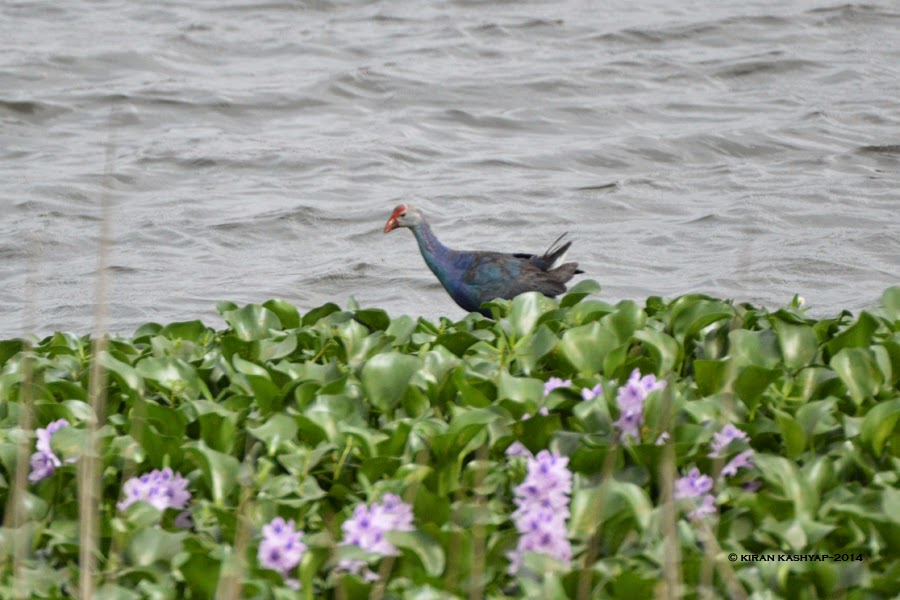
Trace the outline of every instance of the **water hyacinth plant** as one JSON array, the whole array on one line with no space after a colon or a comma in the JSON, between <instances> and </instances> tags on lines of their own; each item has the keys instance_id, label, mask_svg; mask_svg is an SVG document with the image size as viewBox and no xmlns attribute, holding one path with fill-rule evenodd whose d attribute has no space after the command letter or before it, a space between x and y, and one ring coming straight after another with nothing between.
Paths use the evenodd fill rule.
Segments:
<instances>
[{"instance_id":1,"label":"water hyacinth plant","mask_svg":"<svg viewBox=\"0 0 900 600\"><path fill-rule=\"evenodd\" d=\"M571 558L571 545L566 536L566 523L569 517L569 498L572 488L572 473L566 468L569 458L542 449L535 457L527 456L527 475L524 481L515 488L515 504L517 508L512 516L520 536L515 550L507 554L510 561L509 572L515 575L522 566L525 553L530 552L548 555L567 565Z\"/></svg>"},{"instance_id":2,"label":"water hyacinth plant","mask_svg":"<svg viewBox=\"0 0 900 600\"><path fill-rule=\"evenodd\" d=\"M747 434L733 425L728 423L721 431L714 433L714 439L710 446L710 451L708 456L716 458L722 456L724 452L731 443L736 440L741 440L748 441Z\"/></svg>"},{"instance_id":3,"label":"water hyacinth plant","mask_svg":"<svg viewBox=\"0 0 900 600\"><path fill-rule=\"evenodd\" d=\"M56 468L62 466L63 462L53 451L51 447L51 439L54 433L60 429L69 425L69 422L64 419L60 419L48 424L46 428L40 428L36 430L36 451L30 458L31 471L28 477L29 481L35 483L51 475ZM66 462L74 462L74 459L70 459Z\"/></svg>"},{"instance_id":4,"label":"water hyacinth plant","mask_svg":"<svg viewBox=\"0 0 900 600\"><path fill-rule=\"evenodd\" d=\"M714 482L712 478L706 475L701 475L700 470L695 466L687 476L679 478L675 483L674 498L678 500L689 499L699 499L699 504L688 513L688 517L693 520L716 514L715 496L709 492L713 489ZM709 457L722 458L730 444L736 440L751 441L746 433L729 423L724 426L721 431L714 433L713 440L710 446ZM735 477L740 469L750 469L755 466L753 460L754 450L750 448L741 452L728 462L720 471L719 478Z\"/></svg>"},{"instance_id":5,"label":"water hyacinth plant","mask_svg":"<svg viewBox=\"0 0 900 600\"><path fill-rule=\"evenodd\" d=\"M601 394L602 394L602 384L597 384L591 388L587 387L583 388L581 392L582 398L586 401L592 400Z\"/></svg>"},{"instance_id":6,"label":"water hyacinth plant","mask_svg":"<svg viewBox=\"0 0 900 600\"><path fill-rule=\"evenodd\" d=\"M624 385L618 388L616 403L620 412L619 418L614 424L620 432L623 442L628 443L629 438L637 442L641 442L641 428L644 422L644 401L652 391L664 389L666 381L657 381L655 376L651 374L642 377L639 370L635 368Z\"/></svg>"},{"instance_id":7,"label":"water hyacinth plant","mask_svg":"<svg viewBox=\"0 0 900 600\"><path fill-rule=\"evenodd\" d=\"M806 598L888 598L895 594L900 542L896 465L900 459L900 287L887 291L879 308L813 319L796 302L775 311L700 295L610 303L596 297L597 284L582 281L557 301L531 294L488 304L493 320L475 314L432 322L356 305L298 308L284 301L218 307L226 326L217 330L198 321L143 325L130 336L110 336L96 350L90 337L59 333L42 339L0 340L0 501L4 511L0 597L63 598L93 580L97 598L504 598L622 598L676 596ZM74 457L85 467L93 452L98 527L93 529L95 565L82 569L79 490L87 490L85 469L59 468ZM770 563L741 559L751 555L817 556L826 554L847 559ZM92 373L103 374L103 409L95 411L91 394Z\"/></svg>"},{"instance_id":8,"label":"water hyacinth plant","mask_svg":"<svg viewBox=\"0 0 900 600\"><path fill-rule=\"evenodd\" d=\"M362 504L357 505L351 517L342 524L344 535L341 545L354 545L365 551L385 556L398 554L398 549L385 537L389 532L413 531L413 515L411 507L394 494L386 494L380 503L376 502L369 506ZM349 572L360 575L369 582L377 579L377 575L368 569L365 561L354 559L343 559L338 567Z\"/></svg>"},{"instance_id":9,"label":"water hyacinth plant","mask_svg":"<svg viewBox=\"0 0 900 600\"><path fill-rule=\"evenodd\" d=\"M552 377L546 381L544 385L544 396L548 396L553 390L560 388L568 387L572 385L571 380L564 380L558 377Z\"/></svg>"},{"instance_id":10,"label":"water hyacinth plant","mask_svg":"<svg viewBox=\"0 0 900 600\"><path fill-rule=\"evenodd\" d=\"M306 545L302 542L303 532L295 530L295 524L293 520L286 521L280 517L276 517L269 523L262 527L262 539L259 545L257 556L259 564L264 568L274 570L282 576L289 587L299 588L299 581L289 576L290 572L297 567L307 549Z\"/></svg>"},{"instance_id":11,"label":"water hyacinth plant","mask_svg":"<svg viewBox=\"0 0 900 600\"><path fill-rule=\"evenodd\" d=\"M118 510L124 510L132 504L138 501L145 501L159 510L165 510L169 508L180 509L186 508L191 498L191 494L188 490L188 480L167 467L161 470L154 470L149 473L129 479L123 486L124 497L117 505Z\"/></svg>"}]
</instances>

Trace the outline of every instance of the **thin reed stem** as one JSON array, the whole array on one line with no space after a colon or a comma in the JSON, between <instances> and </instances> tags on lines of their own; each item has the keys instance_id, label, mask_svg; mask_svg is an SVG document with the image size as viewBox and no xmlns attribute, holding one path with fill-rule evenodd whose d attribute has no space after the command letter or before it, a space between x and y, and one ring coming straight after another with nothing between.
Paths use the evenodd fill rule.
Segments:
<instances>
[{"instance_id":1,"label":"thin reed stem","mask_svg":"<svg viewBox=\"0 0 900 600\"><path fill-rule=\"evenodd\" d=\"M106 321L108 313L108 281L107 270L111 246L112 184L115 153L114 125L112 114L109 120L103 189L100 200L100 229L95 296L95 323L92 345L88 396L92 410L93 418L88 420L87 427L86 445L77 470L79 513L79 573L78 596L80 600L91 600L95 595L97 584L97 569L96 562L99 551L99 517L102 468L97 440L97 432L105 420L107 374L101 363L101 357L106 348Z\"/></svg>"},{"instance_id":2,"label":"thin reed stem","mask_svg":"<svg viewBox=\"0 0 900 600\"><path fill-rule=\"evenodd\" d=\"M587 600L591 598L593 575L593 566L599 552L599 547L602 523L598 523L585 552L582 567L579 573L576 598L580 600ZM601 473L601 480L598 492L598 509L597 513L602 520L607 499L609 483L611 479L618 451L618 441L616 440L608 447Z\"/></svg>"},{"instance_id":3,"label":"thin reed stem","mask_svg":"<svg viewBox=\"0 0 900 600\"><path fill-rule=\"evenodd\" d=\"M484 525L479 523L473 527L472 544L472 565L469 578L469 600L478 600L483 597L484 586L485 548L486 534ZM475 485L477 510L476 514L482 514L482 508L486 505L486 497L478 491L487 475L488 446L485 444L479 448L477 456L478 464Z\"/></svg>"},{"instance_id":4,"label":"thin reed stem","mask_svg":"<svg viewBox=\"0 0 900 600\"><path fill-rule=\"evenodd\" d=\"M378 574L378 579L375 583L369 595L369 600L380 600L384 597L387 582L396 560L396 556L386 556L381 563ZM407 489L403 496L404 502L413 506L421 482L416 481L410 486ZM428 451L423 449L417 454L416 461L417 466L427 464L429 455Z\"/></svg>"}]
</instances>

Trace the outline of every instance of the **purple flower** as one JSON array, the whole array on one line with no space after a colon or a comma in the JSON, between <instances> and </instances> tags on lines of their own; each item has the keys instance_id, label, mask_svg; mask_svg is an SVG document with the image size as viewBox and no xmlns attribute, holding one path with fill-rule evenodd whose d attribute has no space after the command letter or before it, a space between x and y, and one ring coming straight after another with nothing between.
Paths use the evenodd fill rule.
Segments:
<instances>
[{"instance_id":1,"label":"purple flower","mask_svg":"<svg viewBox=\"0 0 900 600\"><path fill-rule=\"evenodd\" d=\"M525 480L514 489L516 509L512 516L520 535L516 549L508 554L510 561L509 572L515 574L521 567L525 552L536 552L546 554L568 564L571 558L571 546L566 536L566 522L569 516L569 496L572 490L572 475L567 466L569 458L543 450L527 461L527 474Z\"/></svg>"},{"instance_id":2,"label":"purple flower","mask_svg":"<svg viewBox=\"0 0 900 600\"><path fill-rule=\"evenodd\" d=\"M35 452L30 459L31 471L27 479L33 483L41 480L51 475L56 468L61 465L61 461L53 454L46 454L39 452Z\"/></svg>"},{"instance_id":3,"label":"purple flower","mask_svg":"<svg viewBox=\"0 0 900 600\"><path fill-rule=\"evenodd\" d=\"M602 384L598 384L591 388L584 387L581 392L582 398L586 401L592 400L602 393Z\"/></svg>"},{"instance_id":4,"label":"purple flower","mask_svg":"<svg viewBox=\"0 0 900 600\"><path fill-rule=\"evenodd\" d=\"M167 467L162 470L154 470L139 477L133 477L126 482L123 487L125 498L116 505L119 510L123 510L135 502L142 500L147 502L160 510L164 510L168 508L185 509L191 498L191 494L187 489L188 481L178 473L174 473L171 468Z\"/></svg>"},{"instance_id":5,"label":"purple flower","mask_svg":"<svg viewBox=\"0 0 900 600\"><path fill-rule=\"evenodd\" d=\"M381 503L373 504L371 512L376 521L380 522L386 531L410 531L414 530L413 524L413 515L411 506L403 501L400 497L394 494L386 494L382 499Z\"/></svg>"},{"instance_id":6,"label":"purple flower","mask_svg":"<svg viewBox=\"0 0 900 600\"><path fill-rule=\"evenodd\" d=\"M724 426L720 432L713 433L714 439L710 446L711 450L708 456L715 458L722 456L722 452L727 448L732 441L737 440L749 441L747 434L730 423Z\"/></svg>"},{"instance_id":7,"label":"purple flower","mask_svg":"<svg viewBox=\"0 0 900 600\"><path fill-rule=\"evenodd\" d=\"M737 474L738 469L743 468L753 468L755 465L753 461L754 449L749 449L742 452L737 455L723 467L720 476L729 477L733 476Z\"/></svg>"},{"instance_id":8,"label":"purple flower","mask_svg":"<svg viewBox=\"0 0 900 600\"><path fill-rule=\"evenodd\" d=\"M355 545L366 551L384 555L398 555L398 549L386 539L385 534L394 531L414 531L412 507L395 494L386 494L380 503L374 503L370 506L362 504L356 506L352 516L341 525L344 535L340 545ZM361 574L369 582L378 577L367 569L366 561L345 559L340 561L339 568L359 575L364 568L367 571Z\"/></svg>"},{"instance_id":9,"label":"purple flower","mask_svg":"<svg viewBox=\"0 0 900 600\"><path fill-rule=\"evenodd\" d=\"M741 486L743 490L751 493L755 493L760 489L762 484L759 480L753 480L755 481L750 481L746 483Z\"/></svg>"},{"instance_id":10,"label":"purple flower","mask_svg":"<svg viewBox=\"0 0 900 600\"><path fill-rule=\"evenodd\" d=\"M61 467L63 463L53 451L51 447L51 439L53 434L60 429L69 425L68 421L63 418L48 424L46 428L40 428L36 430L37 441L36 442L36 451L30 458L31 471L29 475L28 480L33 483L41 480L50 475L56 468ZM66 460L66 462L70 463L75 461L74 457Z\"/></svg>"},{"instance_id":11,"label":"purple flower","mask_svg":"<svg viewBox=\"0 0 900 600\"><path fill-rule=\"evenodd\" d=\"M685 499L695 502L699 499L700 503L688 514L688 518L697 519L716 513L715 497L709 493L713 486L713 480L708 476L701 474L698 468L694 467L687 476L679 478L675 483L674 499L678 500Z\"/></svg>"},{"instance_id":12,"label":"purple flower","mask_svg":"<svg viewBox=\"0 0 900 600\"><path fill-rule=\"evenodd\" d=\"M509 446L505 452L507 456L513 457L517 457L530 458L534 455L519 441L515 441Z\"/></svg>"},{"instance_id":13,"label":"purple flower","mask_svg":"<svg viewBox=\"0 0 900 600\"><path fill-rule=\"evenodd\" d=\"M367 582L372 582L378 580L378 575L369 569L367 563L363 560L343 559L339 561L338 569L362 577Z\"/></svg>"},{"instance_id":14,"label":"purple flower","mask_svg":"<svg viewBox=\"0 0 900 600\"><path fill-rule=\"evenodd\" d=\"M562 387L568 387L572 385L571 380L563 380L557 377L552 377L544 383L544 394L545 398L552 390Z\"/></svg>"},{"instance_id":15,"label":"purple flower","mask_svg":"<svg viewBox=\"0 0 900 600\"><path fill-rule=\"evenodd\" d=\"M686 498L697 498L707 493L712 489L713 481L709 476L702 475L697 467L694 467L687 476L679 478L675 483L674 497L676 500Z\"/></svg>"},{"instance_id":16,"label":"purple flower","mask_svg":"<svg viewBox=\"0 0 900 600\"><path fill-rule=\"evenodd\" d=\"M307 547L301 540L304 532L295 530L295 524L294 520L286 521L282 517L277 517L262 528L263 539L260 543L257 556L261 567L276 571L286 579L289 586L294 587L295 580L288 578L288 573L299 564Z\"/></svg>"},{"instance_id":17,"label":"purple flower","mask_svg":"<svg viewBox=\"0 0 900 600\"><path fill-rule=\"evenodd\" d=\"M546 407L540 407L537 411L539 415L545 416L549 416L549 409ZM528 420L533 416L529 413L525 413L521 418L522 422Z\"/></svg>"},{"instance_id":18,"label":"purple flower","mask_svg":"<svg viewBox=\"0 0 900 600\"><path fill-rule=\"evenodd\" d=\"M633 437L640 442L640 430L643 423L643 412L642 408L638 409L631 409L623 410L620 414L619 419L614 422L615 427L620 430L622 439L627 442L627 437Z\"/></svg>"},{"instance_id":19,"label":"purple flower","mask_svg":"<svg viewBox=\"0 0 900 600\"><path fill-rule=\"evenodd\" d=\"M639 369L635 369L625 384L619 387L616 400L620 413L620 418L613 424L620 430L623 441L632 436L639 442L641 438L640 431L643 421L643 405L646 398L652 391L664 389L666 381L657 381L653 374L641 377Z\"/></svg>"},{"instance_id":20,"label":"purple flower","mask_svg":"<svg viewBox=\"0 0 900 600\"><path fill-rule=\"evenodd\" d=\"M174 520L173 524L177 527L181 529L192 529L194 525L193 520L192 514L188 509L179 513Z\"/></svg>"},{"instance_id":21,"label":"purple flower","mask_svg":"<svg viewBox=\"0 0 900 600\"><path fill-rule=\"evenodd\" d=\"M715 497L710 494L705 494L702 498L701 503L693 510L688 514L688 518L692 520L696 520L716 513Z\"/></svg>"}]
</instances>

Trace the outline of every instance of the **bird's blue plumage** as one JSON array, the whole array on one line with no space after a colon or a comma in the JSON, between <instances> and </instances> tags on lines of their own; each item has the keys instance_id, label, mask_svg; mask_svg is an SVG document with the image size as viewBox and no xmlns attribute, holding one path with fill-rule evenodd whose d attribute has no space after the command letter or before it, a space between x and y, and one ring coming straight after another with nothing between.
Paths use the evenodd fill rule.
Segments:
<instances>
[{"instance_id":1,"label":"bird's blue plumage","mask_svg":"<svg viewBox=\"0 0 900 600\"><path fill-rule=\"evenodd\" d=\"M425 262L457 304L467 311L476 311L489 316L489 311L480 309L482 304L496 298L510 299L526 291L538 291L552 298L566 290L565 284L578 272L577 263L555 264L570 246L571 242L558 247L552 246L544 255L510 254L496 252L460 251L449 249L439 241L428 223L419 214L419 220L407 226L412 229Z\"/></svg>"}]
</instances>

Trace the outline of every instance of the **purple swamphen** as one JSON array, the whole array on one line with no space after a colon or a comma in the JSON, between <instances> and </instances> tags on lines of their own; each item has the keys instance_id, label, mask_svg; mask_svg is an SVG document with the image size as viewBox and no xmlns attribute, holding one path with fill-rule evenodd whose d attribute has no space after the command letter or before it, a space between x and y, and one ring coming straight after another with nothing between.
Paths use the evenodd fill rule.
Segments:
<instances>
[{"instance_id":1,"label":"purple swamphen","mask_svg":"<svg viewBox=\"0 0 900 600\"><path fill-rule=\"evenodd\" d=\"M566 284L575 274L582 273L575 262L560 264L572 241L557 245L565 235L559 237L543 256L520 253L513 254L487 251L460 251L447 248L436 237L421 211L408 204L401 204L395 208L384 228L384 234L401 227L411 228L425 262L457 304L467 311L476 311L490 318L490 311L481 308L482 304L497 298L511 299L520 294L531 291L537 291L549 297L554 297L566 291Z\"/></svg>"}]
</instances>

